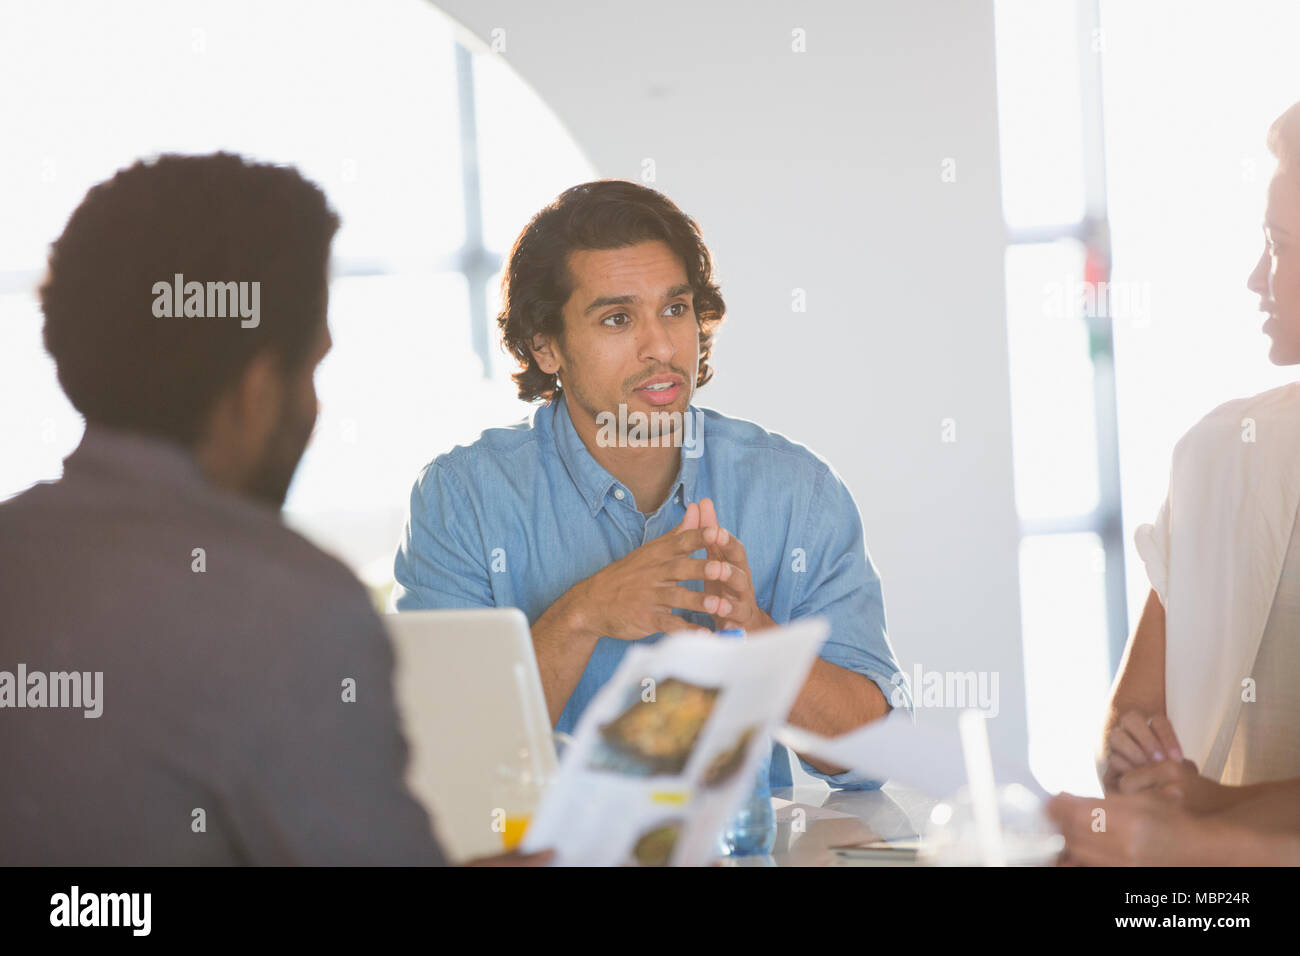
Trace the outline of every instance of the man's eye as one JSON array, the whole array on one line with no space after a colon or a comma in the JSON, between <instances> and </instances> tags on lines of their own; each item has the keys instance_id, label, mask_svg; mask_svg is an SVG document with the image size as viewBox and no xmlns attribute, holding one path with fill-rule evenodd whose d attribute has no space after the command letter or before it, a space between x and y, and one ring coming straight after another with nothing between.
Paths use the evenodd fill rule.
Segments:
<instances>
[{"instance_id":1,"label":"man's eye","mask_svg":"<svg viewBox=\"0 0 1300 956\"><path fill-rule=\"evenodd\" d=\"M613 327L620 327L626 325L629 320L629 316L625 313L618 313L606 317L602 320L602 324Z\"/></svg>"},{"instance_id":2,"label":"man's eye","mask_svg":"<svg viewBox=\"0 0 1300 956\"><path fill-rule=\"evenodd\" d=\"M690 310L690 306L684 303L675 303L670 305L666 311L673 317L679 317L685 315Z\"/></svg>"}]
</instances>

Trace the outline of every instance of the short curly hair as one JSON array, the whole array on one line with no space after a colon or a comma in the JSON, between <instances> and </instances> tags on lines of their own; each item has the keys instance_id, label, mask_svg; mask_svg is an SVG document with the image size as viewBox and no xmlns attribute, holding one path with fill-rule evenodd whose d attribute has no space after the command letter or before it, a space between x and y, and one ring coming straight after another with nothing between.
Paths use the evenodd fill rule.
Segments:
<instances>
[{"instance_id":1,"label":"short curly hair","mask_svg":"<svg viewBox=\"0 0 1300 956\"><path fill-rule=\"evenodd\" d=\"M521 400L555 402L562 392L556 375L542 371L530 350L536 334L563 341L563 306L573 292L573 280L568 268L569 253L581 250L609 250L657 240L665 242L683 262L693 294L699 334L699 362L696 387L709 382L714 372L709 364L715 328L725 315L725 303L713 276L713 263L697 223L660 192L633 182L607 179L580 184L566 190L533 217L512 246L502 280L502 308L497 318L503 349L515 358L520 370L513 374Z\"/></svg>"},{"instance_id":2,"label":"short curly hair","mask_svg":"<svg viewBox=\"0 0 1300 956\"><path fill-rule=\"evenodd\" d=\"M269 349L287 373L303 368L326 314L329 249L340 222L321 190L290 167L248 161L238 155L223 152L207 155L166 154L133 164L90 189L50 249L47 274L38 292L45 318L43 338L69 401L92 423L155 435L192 447L203 438L214 403L258 354ZM261 324L245 329L240 321L187 318L159 319L153 311L154 284L180 274L198 281L246 280L260 283Z\"/></svg>"}]
</instances>

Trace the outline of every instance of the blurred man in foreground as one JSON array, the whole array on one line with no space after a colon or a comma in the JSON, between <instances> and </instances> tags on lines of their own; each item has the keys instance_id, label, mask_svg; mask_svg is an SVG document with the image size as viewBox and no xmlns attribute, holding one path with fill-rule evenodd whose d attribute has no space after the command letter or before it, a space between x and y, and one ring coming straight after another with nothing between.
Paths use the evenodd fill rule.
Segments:
<instances>
[{"instance_id":1,"label":"blurred man in foreground","mask_svg":"<svg viewBox=\"0 0 1300 956\"><path fill-rule=\"evenodd\" d=\"M236 155L218 154L138 163L91 190L54 244L41 294L47 344L65 391L88 425L57 482L38 485L0 507L0 817L0 864L438 864L444 862L426 814L403 785L407 753L391 691L392 655L364 589L343 566L282 525L279 511L317 417L313 372L331 345L326 321L328 252L339 222L320 190L290 168L247 164Z\"/></svg>"}]
</instances>

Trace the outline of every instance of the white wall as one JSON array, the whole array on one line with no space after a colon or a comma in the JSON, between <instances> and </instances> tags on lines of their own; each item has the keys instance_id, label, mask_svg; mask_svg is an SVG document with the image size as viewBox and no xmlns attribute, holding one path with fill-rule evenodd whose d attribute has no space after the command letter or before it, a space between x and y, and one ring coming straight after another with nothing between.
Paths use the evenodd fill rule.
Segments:
<instances>
[{"instance_id":1,"label":"white wall","mask_svg":"<svg viewBox=\"0 0 1300 956\"><path fill-rule=\"evenodd\" d=\"M860 502L869 548L882 574L890 632L905 670L987 670L998 674L1001 714L989 725L996 747L1023 751L1026 744L1004 302L992 3L933 0L872 0L865 2L703 4L696 0L663 0L655 5L507 0L441 0L437 5L484 42L505 39L504 57L555 111L603 177L640 178L645 158L654 160L659 187L699 221L716 258L729 313L715 354L717 373L697 401L759 422L813 448L834 463ZM791 312L791 289L806 289L807 313ZM957 442L941 442L941 420L955 419ZM791 52L793 29L806 30L807 53ZM923 723L952 720L952 712L920 710ZM955 160L956 182L941 179L943 160Z\"/></svg>"}]
</instances>

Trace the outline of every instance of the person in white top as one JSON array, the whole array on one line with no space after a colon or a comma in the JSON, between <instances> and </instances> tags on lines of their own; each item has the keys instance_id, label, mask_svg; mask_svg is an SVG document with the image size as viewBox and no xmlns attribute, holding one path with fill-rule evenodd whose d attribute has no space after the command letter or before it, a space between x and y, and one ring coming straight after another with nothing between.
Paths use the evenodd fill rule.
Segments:
<instances>
[{"instance_id":1,"label":"person in white top","mask_svg":"<svg viewBox=\"0 0 1300 956\"><path fill-rule=\"evenodd\" d=\"M1197 814L1258 809L1251 822L1261 829L1300 831L1300 528L1300 386L1299 382L1218 406L1184 435L1174 450L1168 495L1154 524L1139 526L1134 539L1153 585L1137 628L1128 644L1114 685L1097 760L1103 788L1109 796L1147 791ZM1261 328L1271 339L1270 360L1277 365L1300 365L1300 106L1297 102L1272 123L1267 143L1279 162L1268 189L1263 251L1247 282L1268 317Z\"/></svg>"}]
</instances>

